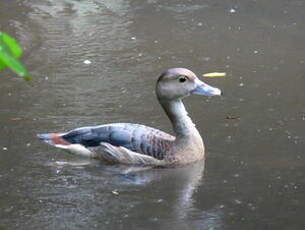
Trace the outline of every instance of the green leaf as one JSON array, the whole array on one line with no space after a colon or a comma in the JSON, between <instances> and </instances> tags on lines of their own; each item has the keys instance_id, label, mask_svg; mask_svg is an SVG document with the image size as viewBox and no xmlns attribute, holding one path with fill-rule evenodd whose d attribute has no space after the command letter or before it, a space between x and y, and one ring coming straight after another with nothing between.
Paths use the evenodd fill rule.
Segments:
<instances>
[{"instance_id":1,"label":"green leaf","mask_svg":"<svg viewBox=\"0 0 305 230\"><path fill-rule=\"evenodd\" d=\"M11 56L7 53L2 51L2 53L0 50L0 61L6 65L4 66L7 66L17 74L22 77L26 80L28 81L31 80L31 76L28 73L26 69L18 60Z\"/></svg>"},{"instance_id":2,"label":"green leaf","mask_svg":"<svg viewBox=\"0 0 305 230\"><path fill-rule=\"evenodd\" d=\"M24 78L24 80L29 81L31 80L31 76L28 73L26 69L22 64L22 63L17 60L20 56L21 58L22 52L23 52L21 47L15 39L7 34L2 32L0 32L0 70L6 68L4 67L9 67L9 68L20 76Z\"/></svg>"},{"instance_id":3,"label":"green leaf","mask_svg":"<svg viewBox=\"0 0 305 230\"><path fill-rule=\"evenodd\" d=\"M2 47L3 51L7 52L12 56L16 58L22 57L21 56L23 52L21 47L17 41L12 37L5 33L1 32L0 33L0 47Z\"/></svg>"},{"instance_id":4,"label":"green leaf","mask_svg":"<svg viewBox=\"0 0 305 230\"><path fill-rule=\"evenodd\" d=\"M0 59L0 70L4 69L6 66Z\"/></svg>"}]
</instances>

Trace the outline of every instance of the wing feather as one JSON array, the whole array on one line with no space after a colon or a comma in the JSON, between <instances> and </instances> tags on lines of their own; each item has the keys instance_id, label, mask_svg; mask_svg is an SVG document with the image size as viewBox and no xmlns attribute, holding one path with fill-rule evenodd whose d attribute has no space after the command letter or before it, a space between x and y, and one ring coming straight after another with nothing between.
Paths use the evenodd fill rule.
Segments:
<instances>
[{"instance_id":1,"label":"wing feather","mask_svg":"<svg viewBox=\"0 0 305 230\"><path fill-rule=\"evenodd\" d=\"M64 140L69 142L73 144L80 144L86 147L96 147L100 145L100 143L108 143L114 146L119 147L123 147L137 153L151 156L157 159L161 160L164 158L164 154L169 151L175 139L175 137L168 134L162 131L153 128L138 124L124 123L115 123L111 124L89 127L85 127L76 129L64 134L61 136Z\"/></svg>"}]
</instances>

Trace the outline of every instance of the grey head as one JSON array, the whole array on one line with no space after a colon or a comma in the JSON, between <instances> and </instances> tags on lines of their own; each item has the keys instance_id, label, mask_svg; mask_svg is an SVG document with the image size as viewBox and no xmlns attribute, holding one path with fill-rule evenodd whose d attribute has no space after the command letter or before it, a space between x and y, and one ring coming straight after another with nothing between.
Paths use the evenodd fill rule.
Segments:
<instances>
[{"instance_id":1,"label":"grey head","mask_svg":"<svg viewBox=\"0 0 305 230\"><path fill-rule=\"evenodd\" d=\"M212 87L200 80L198 78L193 72L187 69L183 68L172 68L162 73L157 82L156 88L156 92L158 99L162 101L165 100L172 100L181 99L188 96L192 94L204 95L209 96L222 95L221 91L217 88Z\"/></svg>"}]
</instances>

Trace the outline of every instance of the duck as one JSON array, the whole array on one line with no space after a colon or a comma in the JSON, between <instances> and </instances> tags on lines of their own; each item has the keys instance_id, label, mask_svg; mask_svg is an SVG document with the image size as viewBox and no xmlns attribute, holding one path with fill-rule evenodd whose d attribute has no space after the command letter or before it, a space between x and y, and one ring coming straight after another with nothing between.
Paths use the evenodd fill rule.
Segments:
<instances>
[{"instance_id":1,"label":"duck","mask_svg":"<svg viewBox=\"0 0 305 230\"><path fill-rule=\"evenodd\" d=\"M185 108L182 100L191 95L217 96L222 95L222 91L203 82L191 70L184 68L170 68L161 74L157 81L155 91L158 101L172 124L174 135L172 135L162 131L145 125L132 123L113 123L94 126L88 126L75 129L67 132L37 134L38 138L46 143L75 155L98 159L113 164L135 165L168 167L184 165L204 159L205 155L205 148L204 143L200 134Z\"/></svg>"}]
</instances>

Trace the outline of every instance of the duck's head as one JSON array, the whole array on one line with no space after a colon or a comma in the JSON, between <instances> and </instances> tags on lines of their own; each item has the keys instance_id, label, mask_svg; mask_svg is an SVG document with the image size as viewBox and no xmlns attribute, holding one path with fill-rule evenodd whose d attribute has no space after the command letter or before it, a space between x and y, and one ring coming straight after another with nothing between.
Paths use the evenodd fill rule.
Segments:
<instances>
[{"instance_id":1,"label":"duck's head","mask_svg":"<svg viewBox=\"0 0 305 230\"><path fill-rule=\"evenodd\" d=\"M172 68L162 73L157 82L156 89L156 93L159 100L170 100L181 99L192 94L204 95L209 96L221 95L222 93L220 89L212 87L200 80L198 78L193 72L187 69L183 68Z\"/></svg>"}]
</instances>

